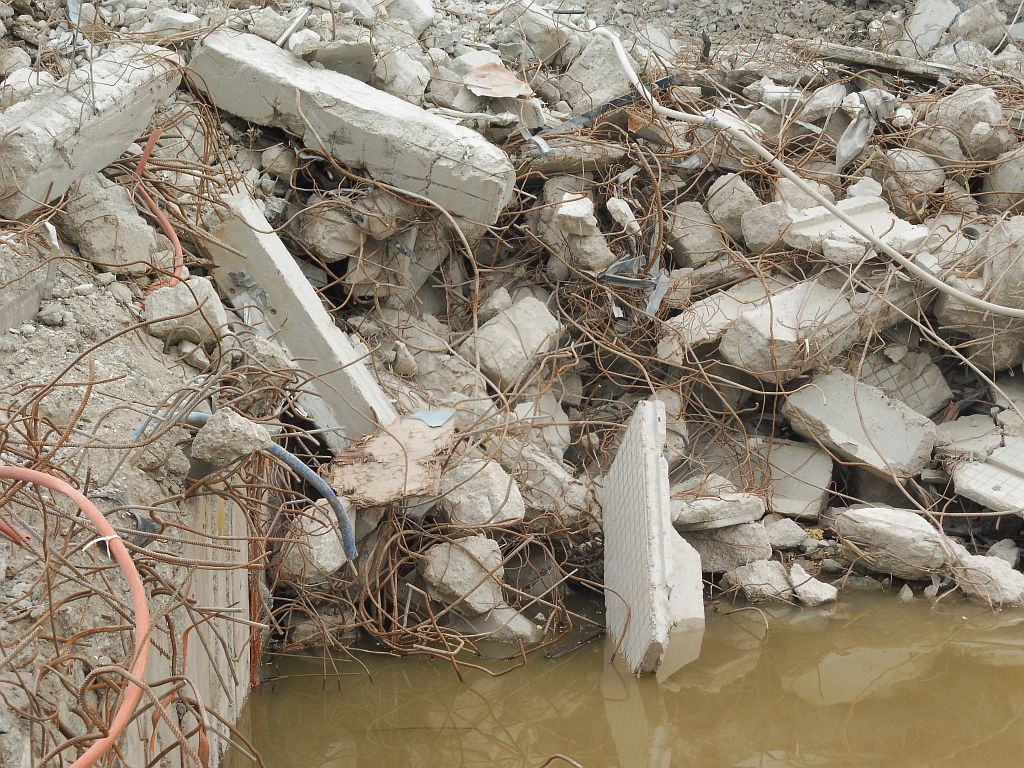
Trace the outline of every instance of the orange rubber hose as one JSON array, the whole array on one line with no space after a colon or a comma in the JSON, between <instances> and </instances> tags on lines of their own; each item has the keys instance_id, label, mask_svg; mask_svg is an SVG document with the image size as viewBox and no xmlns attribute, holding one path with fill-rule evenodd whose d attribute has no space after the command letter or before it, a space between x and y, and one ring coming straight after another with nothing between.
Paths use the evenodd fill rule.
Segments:
<instances>
[{"instance_id":1,"label":"orange rubber hose","mask_svg":"<svg viewBox=\"0 0 1024 768\"><path fill-rule=\"evenodd\" d=\"M97 507L86 496L66 482L50 474L21 467L0 466L0 478L39 485L66 496L76 503L93 525L101 537L107 540L109 550L128 582L134 606L135 620L134 642L135 650L135 661L131 669L132 678L140 680L144 678L150 647L149 635L151 623L148 600L142 580L128 551L123 542ZM107 735L95 742L72 764L72 768L91 768L110 750L133 717L135 709L142 697L142 689L133 682L128 682L123 699L110 724Z\"/></svg>"}]
</instances>

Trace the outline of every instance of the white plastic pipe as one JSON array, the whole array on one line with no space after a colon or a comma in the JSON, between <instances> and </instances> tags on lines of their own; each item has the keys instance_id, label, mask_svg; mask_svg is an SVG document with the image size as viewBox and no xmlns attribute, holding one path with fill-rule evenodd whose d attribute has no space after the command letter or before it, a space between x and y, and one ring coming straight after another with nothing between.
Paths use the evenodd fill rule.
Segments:
<instances>
[{"instance_id":1,"label":"white plastic pipe","mask_svg":"<svg viewBox=\"0 0 1024 768\"><path fill-rule=\"evenodd\" d=\"M932 287L957 299L974 308L1002 316L1024 319L1024 309L1008 307L983 300L947 284L897 251L861 226L804 179L795 173L762 144L742 131L731 126L719 124L713 117L686 113L659 105L640 81L618 37L606 28L596 28L594 32L608 39L613 46L620 65L634 87L647 101L656 113L664 117L719 130L743 144L766 161L774 168L856 233L865 239L879 252L884 254Z\"/></svg>"}]
</instances>

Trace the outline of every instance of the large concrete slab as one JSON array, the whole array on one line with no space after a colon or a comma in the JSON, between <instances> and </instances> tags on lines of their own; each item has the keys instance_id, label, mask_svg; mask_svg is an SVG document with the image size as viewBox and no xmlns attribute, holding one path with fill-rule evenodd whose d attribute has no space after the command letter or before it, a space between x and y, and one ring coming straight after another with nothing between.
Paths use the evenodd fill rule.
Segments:
<instances>
[{"instance_id":1,"label":"large concrete slab","mask_svg":"<svg viewBox=\"0 0 1024 768\"><path fill-rule=\"evenodd\" d=\"M214 263L213 276L221 295L236 307L247 307L247 320L267 336L272 336L309 377L299 401L322 431L323 438L335 454L343 451L351 440L374 433L397 420L397 414L345 333L336 326L312 287L253 199L243 192L223 198L229 212L208 221L206 247Z\"/></svg>"},{"instance_id":2,"label":"large concrete slab","mask_svg":"<svg viewBox=\"0 0 1024 768\"><path fill-rule=\"evenodd\" d=\"M663 454L666 438L666 414L664 404L657 400L641 402L631 418L602 492L607 623L611 638L634 674L645 674L657 671L668 651L672 629L701 630L703 626L703 602L700 561L695 550L680 539L670 525L670 502L668 466Z\"/></svg>"},{"instance_id":3,"label":"large concrete slab","mask_svg":"<svg viewBox=\"0 0 1024 768\"><path fill-rule=\"evenodd\" d=\"M425 196L459 216L479 223L492 224L510 199L516 174L506 154L477 133L340 73L312 67L294 55L257 36L222 30L205 37L189 62L193 80L219 108L255 123L276 127L302 137L307 147L327 151L343 163L368 170L377 179Z\"/></svg>"},{"instance_id":4,"label":"large concrete slab","mask_svg":"<svg viewBox=\"0 0 1024 768\"><path fill-rule=\"evenodd\" d=\"M155 46L117 45L52 87L41 89L30 98L0 113L0 217L15 219L62 196L77 179L100 170L119 157L145 130L158 104L174 91L180 80L180 61L176 53Z\"/></svg>"},{"instance_id":5,"label":"large concrete slab","mask_svg":"<svg viewBox=\"0 0 1024 768\"><path fill-rule=\"evenodd\" d=\"M932 422L907 406L886 396L880 389L866 384L843 372L836 371L825 375L817 376L806 386L789 395L781 410L795 431L840 456L862 465L871 471L884 477L908 477L917 474L929 461L937 436L936 427Z\"/></svg>"}]
</instances>

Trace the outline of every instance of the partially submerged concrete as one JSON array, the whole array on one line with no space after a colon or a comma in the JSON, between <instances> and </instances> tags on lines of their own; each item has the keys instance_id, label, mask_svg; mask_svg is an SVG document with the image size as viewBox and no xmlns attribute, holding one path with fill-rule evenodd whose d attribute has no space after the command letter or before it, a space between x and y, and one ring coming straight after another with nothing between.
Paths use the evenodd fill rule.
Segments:
<instances>
[{"instance_id":1,"label":"partially submerged concrete","mask_svg":"<svg viewBox=\"0 0 1024 768\"><path fill-rule=\"evenodd\" d=\"M703 622L703 601L700 583L700 560L693 548L678 539L670 524L668 468L662 453L665 441L665 407L660 401L648 401L639 404L629 424L601 496L604 517L606 602L609 630L630 668L637 674L655 672L667 651L670 631L676 623Z\"/></svg>"}]
</instances>

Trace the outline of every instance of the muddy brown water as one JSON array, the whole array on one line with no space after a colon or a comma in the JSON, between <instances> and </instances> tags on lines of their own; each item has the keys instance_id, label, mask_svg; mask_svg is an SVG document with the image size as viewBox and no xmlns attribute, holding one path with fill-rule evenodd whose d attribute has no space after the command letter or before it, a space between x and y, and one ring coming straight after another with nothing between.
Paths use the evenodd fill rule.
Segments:
<instances>
[{"instance_id":1,"label":"muddy brown water","mask_svg":"<svg viewBox=\"0 0 1024 768\"><path fill-rule=\"evenodd\" d=\"M253 692L238 727L255 742L269 768L463 768L536 767L555 754L564 754L586 768L667 768L671 766L728 766L762 768L845 766L892 768L943 766L994 768L1024 765L1024 612L995 613L962 601L900 603L894 594L852 594L827 612L775 607L768 616L769 632L759 611L747 610L709 617L699 657L666 680L635 679L606 661L609 649L601 639L557 660L534 656L525 667L498 678L470 670L461 683L447 663L430 659L360 656L371 676L351 662L338 661L325 677L323 659L286 659L272 665L272 678ZM236 751L227 759L227 768L245 768L253 763Z\"/></svg>"}]
</instances>

